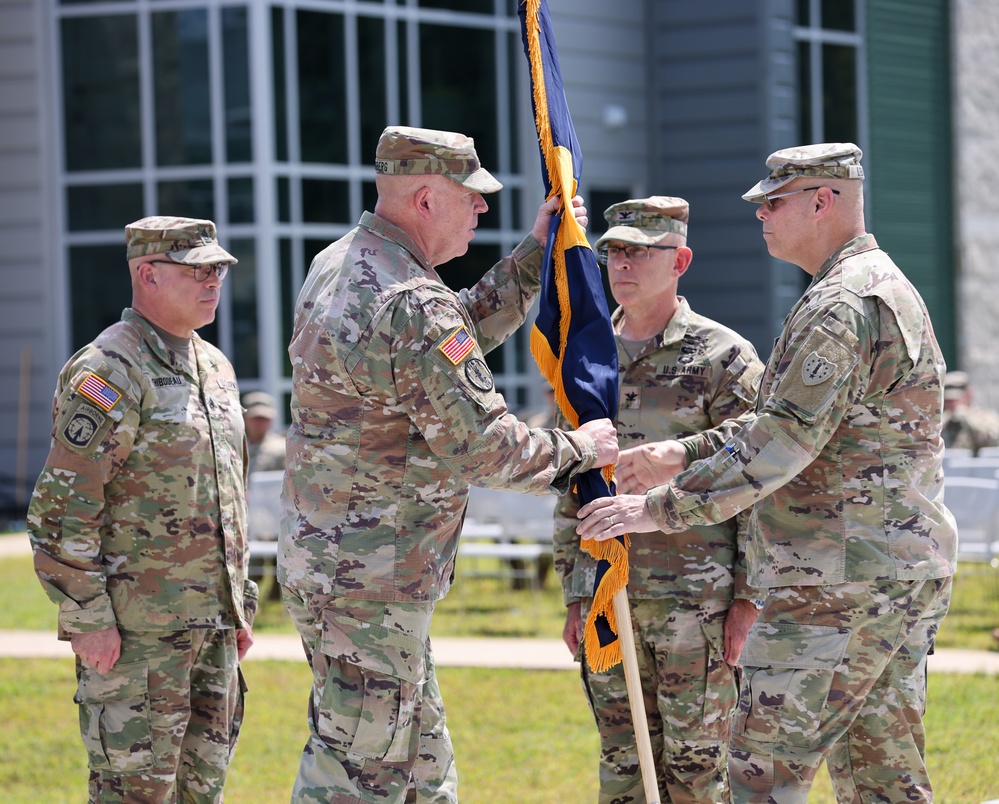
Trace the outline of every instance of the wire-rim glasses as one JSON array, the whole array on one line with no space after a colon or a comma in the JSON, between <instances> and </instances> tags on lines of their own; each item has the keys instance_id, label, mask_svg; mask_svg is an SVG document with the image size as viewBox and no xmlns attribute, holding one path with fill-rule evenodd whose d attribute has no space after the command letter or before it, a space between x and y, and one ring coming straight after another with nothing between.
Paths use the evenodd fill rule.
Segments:
<instances>
[{"instance_id":1,"label":"wire-rim glasses","mask_svg":"<svg viewBox=\"0 0 999 804\"><path fill-rule=\"evenodd\" d=\"M196 281L203 282L207 280L213 271L214 271L220 281L228 274L230 263L222 262L212 264L204 263L194 265L190 264L163 260L154 260L149 262L171 265L191 269Z\"/></svg>"},{"instance_id":2,"label":"wire-rim glasses","mask_svg":"<svg viewBox=\"0 0 999 804\"><path fill-rule=\"evenodd\" d=\"M630 260L635 261L642 259L650 259L650 249L665 250L678 249L677 245L651 245L629 244L624 247L612 246L603 246L597 249L597 260L600 265L605 266L607 265L611 257L616 257L622 253Z\"/></svg>"},{"instance_id":3,"label":"wire-rim glasses","mask_svg":"<svg viewBox=\"0 0 999 804\"><path fill-rule=\"evenodd\" d=\"M763 194L763 203L770 209L774 209L778 206L773 202L782 198L800 193L823 189L824 187L830 189L835 195L839 195L840 191L834 188L826 186L817 186L811 187L801 188L783 193L775 194Z\"/></svg>"}]
</instances>

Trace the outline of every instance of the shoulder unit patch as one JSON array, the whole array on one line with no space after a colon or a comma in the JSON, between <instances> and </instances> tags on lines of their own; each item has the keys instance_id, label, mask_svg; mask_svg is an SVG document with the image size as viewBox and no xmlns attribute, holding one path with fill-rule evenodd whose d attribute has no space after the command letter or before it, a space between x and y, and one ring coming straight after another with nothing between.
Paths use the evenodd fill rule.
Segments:
<instances>
[{"instance_id":1,"label":"shoulder unit patch","mask_svg":"<svg viewBox=\"0 0 999 804\"><path fill-rule=\"evenodd\" d=\"M439 349L450 361L452 364L457 365L470 353L474 350L476 344L474 340L468 333L465 327L461 326L440 344Z\"/></svg>"},{"instance_id":2,"label":"shoulder unit patch","mask_svg":"<svg viewBox=\"0 0 999 804\"><path fill-rule=\"evenodd\" d=\"M81 383L77 390L104 410L109 412L121 398L122 394L97 374L90 373Z\"/></svg>"}]
</instances>

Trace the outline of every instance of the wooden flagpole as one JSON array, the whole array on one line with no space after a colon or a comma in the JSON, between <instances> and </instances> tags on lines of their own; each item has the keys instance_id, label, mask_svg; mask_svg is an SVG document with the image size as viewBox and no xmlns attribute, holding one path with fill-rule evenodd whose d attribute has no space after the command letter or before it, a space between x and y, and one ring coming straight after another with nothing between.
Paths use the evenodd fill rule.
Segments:
<instances>
[{"instance_id":1,"label":"wooden flagpole","mask_svg":"<svg viewBox=\"0 0 999 804\"><path fill-rule=\"evenodd\" d=\"M613 605L617 628L626 683L647 804L660 804L659 792L651 743L637 658L637 654L626 588L622 588L613 595Z\"/></svg>"}]
</instances>

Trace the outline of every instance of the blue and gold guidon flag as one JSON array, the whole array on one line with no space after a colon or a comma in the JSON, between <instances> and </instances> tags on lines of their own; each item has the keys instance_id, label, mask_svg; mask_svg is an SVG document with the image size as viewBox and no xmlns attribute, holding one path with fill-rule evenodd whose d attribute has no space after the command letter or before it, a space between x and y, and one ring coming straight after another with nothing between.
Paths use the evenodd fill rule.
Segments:
<instances>
[{"instance_id":1,"label":"blue and gold guidon flag","mask_svg":"<svg viewBox=\"0 0 999 804\"><path fill-rule=\"evenodd\" d=\"M543 376L551 383L560 410L572 427L600 418L617 418L618 381L617 349L598 265L585 233L570 210L581 173L581 156L564 93L556 47L546 0L522 0L519 8L524 46L530 65L533 107L539 140L543 178L548 197L557 196L563 201L560 212L552 218L542 265L539 312L531 335L531 351ZM598 560L593 606L583 632L587 662L597 672L621 661L612 602L614 594L626 585L628 576L628 536L601 542L586 539L580 545ZM613 467L586 472L575 480L580 505L614 493Z\"/></svg>"}]
</instances>

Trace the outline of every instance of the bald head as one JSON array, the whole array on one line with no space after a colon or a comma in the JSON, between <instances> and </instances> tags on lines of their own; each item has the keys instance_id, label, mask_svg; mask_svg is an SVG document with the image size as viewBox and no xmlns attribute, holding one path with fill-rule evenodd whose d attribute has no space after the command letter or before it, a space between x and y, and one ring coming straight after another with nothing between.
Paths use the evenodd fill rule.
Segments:
<instances>
[{"instance_id":1,"label":"bald head","mask_svg":"<svg viewBox=\"0 0 999 804\"><path fill-rule=\"evenodd\" d=\"M431 266L435 267L466 253L478 222L478 215L489 209L480 193L439 174L411 175L376 175L376 188L379 194L374 213L406 232L419 248Z\"/></svg>"}]
</instances>

